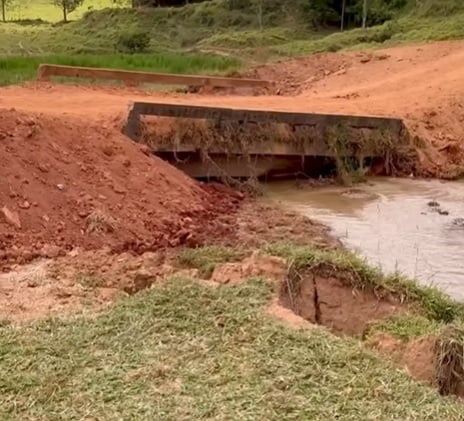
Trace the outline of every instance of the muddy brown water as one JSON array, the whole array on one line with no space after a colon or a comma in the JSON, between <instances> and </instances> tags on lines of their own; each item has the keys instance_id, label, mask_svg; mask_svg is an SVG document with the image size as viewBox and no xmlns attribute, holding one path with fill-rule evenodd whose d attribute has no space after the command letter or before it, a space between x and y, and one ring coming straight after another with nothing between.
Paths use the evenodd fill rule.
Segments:
<instances>
[{"instance_id":1,"label":"muddy brown water","mask_svg":"<svg viewBox=\"0 0 464 421\"><path fill-rule=\"evenodd\" d=\"M352 188L335 186L323 187L312 187L291 182L280 182L266 185L266 198L279 202L283 206L294 210L330 226L334 234L339 237L346 246L364 256L370 263L378 266L385 272L389 273L397 271L414 278L426 285L434 285L459 300L464 300L464 183L429 180L376 178Z\"/></svg>"}]
</instances>

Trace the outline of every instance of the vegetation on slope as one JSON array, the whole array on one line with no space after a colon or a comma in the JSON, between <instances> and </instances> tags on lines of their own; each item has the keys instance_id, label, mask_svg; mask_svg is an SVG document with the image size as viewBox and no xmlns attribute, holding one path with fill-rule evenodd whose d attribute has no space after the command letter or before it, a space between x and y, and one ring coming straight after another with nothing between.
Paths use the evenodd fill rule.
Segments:
<instances>
[{"instance_id":1,"label":"vegetation on slope","mask_svg":"<svg viewBox=\"0 0 464 421\"><path fill-rule=\"evenodd\" d=\"M414 382L408 376L361 347L357 341L336 337L321 328L297 330L283 326L266 316L264 310L272 296L270 284L255 280L236 287L224 286L214 288L191 281L177 279L158 287L123 300L95 317L78 317L66 320L51 320L26 326L5 326L0 329L0 365L3 375L0 380L0 418L9 420L53 418L138 419L311 419L315 420L338 419L348 420L371 419L387 420L410 419L416 420L461 419L462 407L460 403L442 398L432 389Z\"/></svg>"},{"instance_id":2,"label":"vegetation on slope","mask_svg":"<svg viewBox=\"0 0 464 421\"><path fill-rule=\"evenodd\" d=\"M83 6L92 9L83 15L81 8L76 17L83 17L67 25L52 25L42 22L31 22L27 24L9 23L0 25L0 36L4 41L0 46L0 54L17 55L79 53L112 53L120 48L121 35L146 34L148 39L146 51L162 51L201 47L240 49L245 47L270 49L271 52L294 54L316 51L331 51L356 45L393 43L411 40L415 41L463 37L464 3L459 0L425 0L421 3L402 0L372 0L369 4L369 24L386 23L380 26L374 26L367 30L356 29L339 33L340 15L339 6L331 7L332 12L323 12L315 6L327 0L292 0L284 2L273 0L261 0L262 7L257 9L254 0L212 0L176 8L152 8L146 9L112 8L96 10L104 5L103 0L86 1ZM346 23L349 28L359 27L359 0L347 12L352 18ZM29 2L29 7L36 11L26 14L46 21L49 17L48 9L42 9ZM328 32L333 34L325 38Z\"/></svg>"},{"instance_id":3,"label":"vegetation on slope","mask_svg":"<svg viewBox=\"0 0 464 421\"><path fill-rule=\"evenodd\" d=\"M369 4L369 24L387 21L383 24L339 32L340 8L338 2L333 2L329 14L326 0L316 0L310 4L305 0L292 0L285 2L272 0L212 0L174 8L122 8L124 1L115 3L118 7L105 8L109 0L88 0L70 16L76 20L67 24L50 24L45 20L57 20L52 11L60 15L61 11L46 0L21 3L21 18L28 17L27 21L0 24L0 55L5 56L0 63L0 79L2 84L15 83L32 77L38 61L48 61L65 64L88 64L108 67L193 73L225 73L238 69L238 60L219 58L211 59L205 55L197 55L193 60L183 55L187 51L200 51L262 61L277 56L289 56L347 49L380 47L401 43L464 38L464 3L459 0L425 0L420 3L403 0L372 0ZM346 22L347 27L359 26L359 1L354 1L347 13ZM152 61L141 53L159 54ZM120 58L122 54L140 54L130 58ZM38 57L31 61L17 57ZM92 57L73 57L77 55L91 55ZM181 57L175 57L177 53L182 53Z\"/></svg>"}]
</instances>

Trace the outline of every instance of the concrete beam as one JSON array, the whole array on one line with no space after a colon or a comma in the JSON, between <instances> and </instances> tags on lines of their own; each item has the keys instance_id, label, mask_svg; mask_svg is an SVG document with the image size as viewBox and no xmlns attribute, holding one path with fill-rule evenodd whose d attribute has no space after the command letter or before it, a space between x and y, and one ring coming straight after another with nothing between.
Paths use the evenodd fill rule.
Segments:
<instances>
[{"instance_id":1,"label":"concrete beam","mask_svg":"<svg viewBox=\"0 0 464 421\"><path fill-rule=\"evenodd\" d=\"M234 88L264 88L270 85L269 81L252 79L232 78L209 76L187 75L146 72L111 69L70 66L45 64L40 64L38 71L38 80L43 81L49 80L53 76L82 78L120 80L125 82L140 83L146 83L172 85L181 85L197 87L203 87L207 86L211 87Z\"/></svg>"},{"instance_id":2,"label":"concrete beam","mask_svg":"<svg viewBox=\"0 0 464 421\"><path fill-rule=\"evenodd\" d=\"M328 114L310 113L301 113L278 111L269 111L225 108L190 105L184 105L157 103L135 102L130 107L127 125L124 133L136 142L140 136L140 115L147 115L164 117L226 121L231 121L247 123L283 123L293 126L301 125L314 127L321 131L339 125L357 129L371 129L387 131L399 138L404 126L401 119L393 118Z\"/></svg>"}]
</instances>

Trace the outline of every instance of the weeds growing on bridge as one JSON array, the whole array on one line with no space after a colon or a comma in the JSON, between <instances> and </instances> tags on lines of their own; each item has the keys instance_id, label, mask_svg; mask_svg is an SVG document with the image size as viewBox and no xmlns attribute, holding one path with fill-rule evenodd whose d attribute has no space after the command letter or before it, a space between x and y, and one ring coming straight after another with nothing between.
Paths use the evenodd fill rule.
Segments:
<instances>
[{"instance_id":1,"label":"weeds growing on bridge","mask_svg":"<svg viewBox=\"0 0 464 421\"><path fill-rule=\"evenodd\" d=\"M363 180L368 170L364 165L365 159L369 157L378 157L382 159L384 163L385 173L388 175L394 175L398 172L397 168L401 168L401 171L407 173L411 172L414 160L414 154L413 147L410 143L405 131L400 132L397 137L389 130L373 129L357 129L348 127L344 124L338 124L339 125L327 129L327 144L334 157L336 166L337 175L341 183L347 185Z\"/></svg>"}]
</instances>

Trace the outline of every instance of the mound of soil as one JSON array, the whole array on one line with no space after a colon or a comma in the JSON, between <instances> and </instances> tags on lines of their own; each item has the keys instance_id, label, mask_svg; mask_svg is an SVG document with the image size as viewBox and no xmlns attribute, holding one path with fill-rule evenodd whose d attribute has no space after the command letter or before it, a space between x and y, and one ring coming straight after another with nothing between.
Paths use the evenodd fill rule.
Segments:
<instances>
[{"instance_id":1,"label":"mound of soil","mask_svg":"<svg viewBox=\"0 0 464 421\"><path fill-rule=\"evenodd\" d=\"M326 53L309 56L296 58L289 60L283 60L255 67L244 74L245 77L264 80L272 81L273 87L267 91L272 94L291 96L298 95L307 91L311 88L313 84L331 75L341 75L346 73L346 69L352 66L353 60L351 56L347 54L337 53Z\"/></svg>"},{"instance_id":2,"label":"mound of soil","mask_svg":"<svg viewBox=\"0 0 464 421\"><path fill-rule=\"evenodd\" d=\"M184 244L193 246L202 243L204 239L228 236L234 229L234 212L242 196L217 187L201 185L154 156L147 156L147 151L123 136L117 130L76 118L27 114L11 110L0 110L0 154L2 161L0 172L0 269L13 262L23 262L39 256L55 257L75 248L96 249L107 246L116 251L130 250L137 252Z\"/></svg>"}]
</instances>

